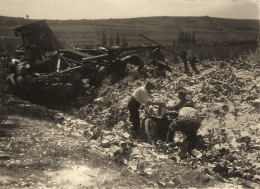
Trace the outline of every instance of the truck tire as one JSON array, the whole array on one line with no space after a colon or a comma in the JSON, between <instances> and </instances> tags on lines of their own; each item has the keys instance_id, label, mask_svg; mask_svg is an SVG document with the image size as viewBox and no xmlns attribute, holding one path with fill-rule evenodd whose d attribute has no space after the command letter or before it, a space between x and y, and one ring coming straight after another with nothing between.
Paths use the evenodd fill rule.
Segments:
<instances>
[{"instance_id":1,"label":"truck tire","mask_svg":"<svg viewBox=\"0 0 260 189\"><path fill-rule=\"evenodd\" d=\"M107 71L105 67L106 66L103 66L99 67L99 68L96 73L94 84L94 86L99 87L101 86L104 79L107 73Z\"/></svg>"},{"instance_id":2,"label":"truck tire","mask_svg":"<svg viewBox=\"0 0 260 189\"><path fill-rule=\"evenodd\" d=\"M74 72L72 73L71 73L70 77L71 83L74 89L75 93L76 96L80 94L80 91L82 86L82 82L83 76L81 72Z\"/></svg>"},{"instance_id":3,"label":"truck tire","mask_svg":"<svg viewBox=\"0 0 260 189\"><path fill-rule=\"evenodd\" d=\"M26 85L26 81L24 76L17 76L16 81L16 83L15 90L17 94L22 96L26 95L27 91Z\"/></svg>"},{"instance_id":4,"label":"truck tire","mask_svg":"<svg viewBox=\"0 0 260 189\"><path fill-rule=\"evenodd\" d=\"M134 54L132 55L130 55L125 57L121 59L121 64L125 65L124 66L125 69L127 63L131 64L135 66L138 66L138 71L142 70L144 67L144 63L140 57Z\"/></svg>"}]
</instances>

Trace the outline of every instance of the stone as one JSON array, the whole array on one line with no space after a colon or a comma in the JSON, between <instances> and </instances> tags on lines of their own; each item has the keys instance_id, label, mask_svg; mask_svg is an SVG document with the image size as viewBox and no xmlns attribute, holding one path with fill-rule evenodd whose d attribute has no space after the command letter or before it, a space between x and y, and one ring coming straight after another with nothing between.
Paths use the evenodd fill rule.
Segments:
<instances>
[{"instance_id":1,"label":"stone","mask_svg":"<svg viewBox=\"0 0 260 189\"><path fill-rule=\"evenodd\" d=\"M148 175L152 175L153 173L153 169L150 167L148 167L144 169L144 173Z\"/></svg>"},{"instance_id":2,"label":"stone","mask_svg":"<svg viewBox=\"0 0 260 189\"><path fill-rule=\"evenodd\" d=\"M256 109L260 109L260 98L257 99L256 99L252 102L252 106L256 108Z\"/></svg>"},{"instance_id":3,"label":"stone","mask_svg":"<svg viewBox=\"0 0 260 189\"><path fill-rule=\"evenodd\" d=\"M131 150L131 157L136 158L142 158L143 156L140 151L137 147L133 147Z\"/></svg>"},{"instance_id":4,"label":"stone","mask_svg":"<svg viewBox=\"0 0 260 189\"><path fill-rule=\"evenodd\" d=\"M10 160L10 155L7 154L1 151L0 152L0 160Z\"/></svg>"},{"instance_id":5,"label":"stone","mask_svg":"<svg viewBox=\"0 0 260 189\"><path fill-rule=\"evenodd\" d=\"M91 131L89 130L85 130L87 131L84 131L84 137L90 139L92 139L94 135L95 134Z\"/></svg>"},{"instance_id":6,"label":"stone","mask_svg":"<svg viewBox=\"0 0 260 189\"><path fill-rule=\"evenodd\" d=\"M109 140L105 139L103 141L102 139L101 146L104 148L110 148L111 145Z\"/></svg>"},{"instance_id":7,"label":"stone","mask_svg":"<svg viewBox=\"0 0 260 189\"><path fill-rule=\"evenodd\" d=\"M128 146L126 142L125 141L121 141L119 142L119 146L123 151L127 151L128 150Z\"/></svg>"},{"instance_id":8,"label":"stone","mask_svg":"<svg viewBox=\"0 0 260 189\"><path fill-rule=\"evenodd\" d=\"M104 98L102 97L95 99L94 102L103 102L104 100Z\"/></svg>"},{"instance_id":9,"label":"stone","mask_svg":"<svg viewBox=\"0 0 260 189\"><path fill-rule=\"evenodd\" d=\"M58 113L54 115L54 122L58 124L62 124L65 120L64 116L60 113Z\"/></svg>"},{"instance_id":10,"label":"stone","mask_svg":"<svg viewBox=\"0 0 260 189\"><path fill-rule=\"evenodd\" d=\"M213 169L214 172L219 173L227 173L228 171L228 167L224 165L217 164Z\"/></svg>"},{"instance_id":11,"label":"stone","mask_svg":"<svg viewBox=\"0 0 260 189\"><path fill-rule=\"evenodd\" d=\"M127 139L131 139L129 138L131 137L129 133L125 132L122 134L123 138Z\"/></svg>"},{"instance_id":12,"label":"stone","mask_svg":"<svg viewBox=\"0 0 260 189\"><path fill-rule=\"evenodd\" d=\"M195 149L194 148L191 152L191 154L197 158L201 158L202 157L202 153L199 151Z\"/></svg>"},{"instance_id":13,"label":"stone","mask_svg":"<svg viewBox=\"0 0 260 189\"><path fill-rule=\"evenodd\" d=\"M116 145L113 145L110 147L110 151L113 155L114 156L119 154L121 150L121 148Z\"/></svg>"}]
</instances>

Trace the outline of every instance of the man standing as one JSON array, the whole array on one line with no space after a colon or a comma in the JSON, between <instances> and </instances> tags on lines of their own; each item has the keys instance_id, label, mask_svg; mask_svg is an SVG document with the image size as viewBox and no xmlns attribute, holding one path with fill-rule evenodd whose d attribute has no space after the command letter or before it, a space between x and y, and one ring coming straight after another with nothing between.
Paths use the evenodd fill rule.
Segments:
<instances>
[{"instance_id":1,"label":"man standing","mask_svg":"<svg viewBox=\"0 0 260 189\"><path fill-rule=\"evenodd\" d=\"M183 51L182 50L181 55L184 65L184 71L186 74L190 74L187 62L187 54L189 54L185 51Z\"/></svg>"},{"instance_id":2,"label":"man standing","mask_svg":"<svg viewBox=\"0 0 260 189\"><path fill-rule=\"evenodd\" d=\"M130 99L128 103L128 107L130 115L130 122L132 123L132 127L131 129L133 133L138 131L140 124L139 109L142 103L148 106L151 105L160 105L164 103L160 102L152 102L150 101L151 95L151 90L156 88L155 87L155 86L149 82L146 85L139 87L133 92Z\"/></svg>"},{"instance_id":3,"label":"man standing","mask_svg":"<svg viewBox=\"0 0 260 189\"><path fill-rule=\"evenodd\" d=\"M182 51L181 55L184 65L184 72L188 75L192 75L190 71L189 72L187 57L188 53L186 51ZM195 73L195 74L199 74L200 73L197 68L196 65L197 61L197 57L195 56L193 56L190 60L190 62L189 62L192 69Z\"/></svg>"}]
</instances>

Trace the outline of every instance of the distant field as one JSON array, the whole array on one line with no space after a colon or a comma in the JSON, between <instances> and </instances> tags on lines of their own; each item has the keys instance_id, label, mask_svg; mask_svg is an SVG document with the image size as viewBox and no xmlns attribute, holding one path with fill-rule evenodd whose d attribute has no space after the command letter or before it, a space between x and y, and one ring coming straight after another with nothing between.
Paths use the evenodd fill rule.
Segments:
<instances>
[{"instance_id":1,"label":"distant field","mask_svg":"<svg viewBox=\"0 0 260 189\"><path fill-rule=\"evenodd\" d=\"M46 20L46 21L57 37L64 45L65 48L71 45L82 47L89 46L96 47L101 45L102 41L103 31L105 32L108 45L111 37L115 42L117 34L119 32L121 44L123 35L129 46L147 44L153 44L137 34L141 33L147 36L163 45L171 46L173 45L173 41L178 39L179 32L195 32L197 43L204 41L207 43L218 41L218 42L236 40L240 41L247 40L254 40L260 37L259 30L260 20L245 20L229 19L206 17L149 17L145 18L117 19L89 20ZM13 33L13 30L17 27L36 20L27 20L23 18L1 17L0 15L0 48L10 49L14 49L21 44L21 39L16 37ZM253 50L257 47L248 45L247 46L233 47L199 47L188 47L192 54L196 54L201 57L211 58L213 54L221 58L232 57L247 50L248 51Z\"/></svg>"},{"instance_id":2,"label":"distant field","mask_svg":"<svg viewBox=\"0 0 260 189\"><path fill-rule=\"evenodd\" d=\"M164 45L172 45L173 40L176 40L180 31L195 31L196 35L196 40L209 40L213 41L215 40L222 41L234 39L235 40L251 40L259 36L259 20L243 20L227 19L207 17L149 17L145 18L119 19L89 20L47 20L47 22L58 38L62 42L67 46L72 44L77 45L97 45L101 44L103 30L105 32L108 43L111 35L112 35L115 40L118 31L122 40L123 33L129 45L134 45L150 43L138 36L138 32L144 34ZM28 22L32 22L35 20L30 20L28 21L22 18L0 17L0 30L1 42L11 40L15 40L17 45L21 39L15 37L13 34L13 29Z\"/></svg>"}]
</instances>

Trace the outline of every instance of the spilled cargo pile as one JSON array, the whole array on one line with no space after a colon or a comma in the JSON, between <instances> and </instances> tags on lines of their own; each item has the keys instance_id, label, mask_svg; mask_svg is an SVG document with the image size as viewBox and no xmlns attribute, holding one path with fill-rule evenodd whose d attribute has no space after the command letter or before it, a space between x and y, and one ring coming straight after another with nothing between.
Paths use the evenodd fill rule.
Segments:
<instances>
[{"instance_id":1,"label":"spilled cargo pile","mask_svg":"<svg viewBox=\"0 0 260 189\"><path fill-rule=\"evenodd\" d=\"M66 114L60 114L56 115L57 125L67 133L78 136L84 136L83 147L87 150L98 152L101 155L106 156L124 165L130 170L137 172L151 178L158 178L158 183L164 186L170 186L178 183L178 177L171 174L173 173L165 167L173 166L177 163L182 165L191 167L195 170L201 171L210 175L214 175L226 182L235 183L241 183L247 186L253 186L260 181L259 170L260 172L260 157L259 153L260 147L259 133L260 125L260 118L259 114L260 108L260 71L259 62L241 58L236 60L214 61L202 61L198 67L202 73L191 77L184 75L180 72L182 66L174 66L173 73L169 73L165 78L155 77L145 78L140 74L134 71L130 71L127 77L115 84L111 85L105 85L97 91L98 95L92 104L87 104L80 109L72 112L77 119L71 117ZM130 95L136 87L143 85L147 81L154 83L158 88L153 95L154 99L159 99L165 103L172 104L177 102L177 90L184 87L189 93L189 97L196 103L196 107L200 113L202 121L202 127L198 130L202 140L201 147L193 150L191 156L184 159L178 156L181 147L177 145L173 146L162 141L160 141L155 145L148 144L143 136L138 139L133 139L130 134L130 123L128 119L127 103ZM147 117L146 112L151 112L151 108L154 113L158 111L157 107L149 107L150 111L143 108L141 110L141 118ZM179 133L174 141L182 141L184 137ZM160 173L164 175L162 179Z\"/></svg>"}]
</instances>

